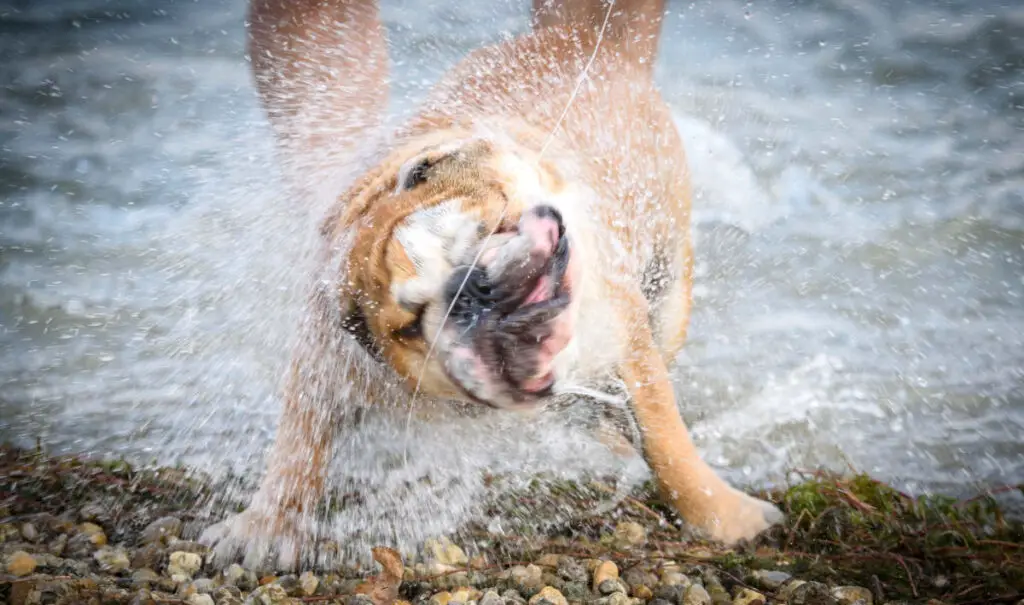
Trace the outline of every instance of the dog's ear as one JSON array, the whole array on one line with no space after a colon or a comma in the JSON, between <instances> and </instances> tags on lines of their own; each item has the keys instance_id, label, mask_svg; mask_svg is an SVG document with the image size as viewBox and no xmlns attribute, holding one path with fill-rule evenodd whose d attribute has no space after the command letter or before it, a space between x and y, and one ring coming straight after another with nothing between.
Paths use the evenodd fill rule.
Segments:
<instances>
[{"instance_id":1,"label":"dog's ear","mask_svg":"<svg viewBox=\"0 0 1024 605\"><path fill-rule=\"evenodd\" d=\"M342 330L350 335L361 348L377 361L383 361L383 356L381 350L367 322L365 314L359 306L350 298L341 302L348 308L343 308L340 323Z\"/></svg>"}]
</instances>

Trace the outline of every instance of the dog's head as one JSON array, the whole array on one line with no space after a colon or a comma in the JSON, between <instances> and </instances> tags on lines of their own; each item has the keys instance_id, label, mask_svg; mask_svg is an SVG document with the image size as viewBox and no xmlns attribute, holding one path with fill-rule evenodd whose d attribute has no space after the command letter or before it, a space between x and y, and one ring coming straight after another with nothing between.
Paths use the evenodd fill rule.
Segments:
<instances>
[{"instance_id":1,"label":"dog's head","mask_svg":"<svg viewBox=\"0 0 1024 605\"><path fill-rule=\"evenodd\" d=\"M432 396L485 403L494 407L511 408L535 405L552 393L560 372L558 356L572 340L575 307L574 286L579 280L571 233L558 206L566 187L554 168L514 142L436 134L435 140L419 139L395 152L357 182L342 201L340 214L329 218L324 228L330 233L347 233L351 244L346 246L340 300L344 326L373 354L391 366L411 388Z\"/></svg>"}]
</instances>

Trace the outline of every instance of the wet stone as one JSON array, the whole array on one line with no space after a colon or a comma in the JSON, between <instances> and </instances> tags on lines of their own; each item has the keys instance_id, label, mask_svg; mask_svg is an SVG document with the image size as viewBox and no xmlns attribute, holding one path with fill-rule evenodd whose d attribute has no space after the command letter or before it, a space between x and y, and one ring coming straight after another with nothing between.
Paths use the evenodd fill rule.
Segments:
<instances>
[{"instance_id":1,"label":"wet stone","mask_svg":"<svg viewBox=\"0 0 1024 605\"><path fill-rule=\"evenodd\" d=\"M862 587L854 586L841 586L832 589L832 595L840 605L873 605L873 596L870 590Z\"/></svg>"},{"instance_id":2,"label":"wet stone","mask_svg":"<svg viewBox=\"0 0 1024 605\"><path fill-rule=\"evenodd\" d=\"M632 596L641 600L646 601L650 600L653 596L653 592L647 585L639 584L632 587L631 592Z\"/></svg>"},{"instance_id":3,"label":"wet stone","mask_svg":"<svg viewBox=\"0 0 1024 605\"><path fill-rule=\"evenodd\" d=\"M686 586L682 585L670 585L662 584L655 587L653 591L655 599L665 600L674 604L682 601Z\"/></svg>"},{"instance_id":4,"label":"wet stone","mask_svg":"<svg viewBox=\"0 0 1024 605\"><path fill-rule=\"evenodd\" d=\"M161 543L165 543L172 538L180 538L183 524L179 518L172 516L165 516L154 521L145 527L142 531L140 537L141 544Z\"/></svg>"},{"instance_id":5,"label":"wet stone","mask_svg":"<svg viewBox=\"0 0 1024 605\"><path fill-rule=\"evenodd\" d=\"M307 571L300 575L299 582L300 590L304 596L313 596L316 592L320 582L319 578L311 572Z\"/></svg>"},{"instance_id":6,"label":"wet stone","mask_svg":"<svg viewBox=\"0 0 1024 605\"><path fill-rule=\"evenodd\" d=\"M529 605L568 605L568 602L561 592L550 586L545 586L540 592L532 597L529 601Z\"/></svg>"},{"instance_id":7,"label":"wet stone","mask_svg":"<svg viewBox=\"0 0 1024 605\"><path fill-rule=\"evenodd\" d=\"M282 605L288 602L289 597L281 586L272 583L259 587L250 593L250 595L244 600L245 605Z\"/></svg>"},{"instance_id":8,"label":"wet stone","mask_svg":"<svg viewBox=\"0 0 1024 605\"><path fill-rule=\"evenodd\" d=\"M801 584L788 593L788 603L791 605L837 605L837 601L832 595L830 589L826 585L816 582L806 582Z\"/></svg>"},{"instance_id":9,"label":"wet stone","mask_svg":"<svg viewBox=\"0 0 1024 605\"><path fill-rule=\"evenodd\" d=\"M686 587L693 583L691 579L681 572L670 570L666 570L662 572L659 582L661 585L670 586L677 586Z\"/></svg>"},{"instance_id":10,"label":"wet stone","mask_svg":"<svg viewBox=\"0 0 1024 605\"><path fill-rule=\"evenodd\" d=\"M602 584L608 580L618 580L619 576L619 572L615 563L611 561L601 561L594 570L593 575L593 586L595 591L599 591Z\"/></svg>"},{"instance_id":11,"label":"wet stone","mask_svg":"<svg viewBox=\"0 0 1024 605\"><path fill-rule=\"evenodd\" d=\"M496 591L488 590L482 596L478 602L481 605L504 605L505 601Z\"/></svg>"},{"instance_id":12,"label":"wet stone","mask_svg":"<svg viewBox=\"0 0 1024 605\"><path fill-rule=\"evenodd\" d=\"M764 594L745 588L740 589L732 601L732 605L765 605L767 599Z\"/></svg>"},{"instance_id":13,"label":"wet stone","mask_svg":"<svg viewBox=\"0 0 1024 605\"><path fill-rule=\"evenodd\" d=\"M510 571L510 578L513 587L524 597L529 598L538 593L543 586L542 579L543 572L540 567L531 564L527 566L515 566Z\"/></svg>"},{"instance_id":14,"label":"wet stone","mask_svg":"<svg viewBox=\"0 0 1024 605\"><path fill-rule=\"evenodd\" d=\"M161 579L160 575L151 569L147 568L142 568L133 572L131 576L133 582L137 588L146 588L150 585L157 582Z\"/></svg>"},{"instance_id":15,"label":"wet stone","mask_svg":"<svg viewBox=\"0 0 1024 605\"><path fill-rule=\"evenodd\" d=\"M646 527L636 522L628 521L618 523L613 533L613 545L619 549L626 550L641 547L646 543Z\"/></svg>"},{"instance_id":16,"label":"wet stone","mask_svg":"<svg viewBox=\"0 0 1024 605\"><path fill-rule=\"evenodd\" d=\"M127 552L122 547L107 547L105 546L96 551L92 556L98 564L101 571L117 574L127 571L131 567Z\"/></svg>"},{"instance_id":17,"label":"wet stone","mask_svg":"<svg viewBox=\"0 0 1024 605\"><path fill-rule=\"evenodd\" d=\"M776 590L782 587L783 584L791 578L790 574L781 571L765 570L755 570L748 575L747 581L751 584L767 590Z\"/></svg>"},{"instance_id":18,"label":"wet stone","mask_svg":"<svg viewBox=\"0 0 1024 605\"><path fill-rule=\"evenodd\" d=\"M562 591L567 600L574 601L583 601L590 597L590 592L585 582L566 582L563 587Z\"/></svg>"},{"instance_id":19,"label":"wet stone","mask_svg":"<svg viewBox=\"0 0 1024 605\"><path fill-rule=\"evenodd\" d=\"M175 551L170 554L168 559L167 572L169 576L177 581L189 581L195 573L198 572L202 565L202 559L198 554L182 551Z\"/></svg>"},{"instance_id":20,"label":"wet stone","mask_svg":"<svg viewBox=\"0 0 1024 605\"><path fill-rule=\"evenodd\" d=\"M685 589L679 602L682 605L711 605L713 601L707 590L702 586L698 584L692 584Z\"/></svg>"},{"instance_id":21,"label":"wet stone","mask_svg":"<svg viewBox=\"0 0 1024 605\"><path fill-rule=\"evenodd\" d=\"M557 575L568 582L584 584L588 583L588 574L586 569L580 562L573 558L562 556L558 563Z\"/></svg>"},{"instance_id":22,"label":"wet stone","mask_svg":"<svg viewBox=\"0 0 1024 605\"><path fill-rule=\"evenodd\" d=\"M33 556L24 551L16 551L6 557L4 563L4 568L8 574L18 577L26 576L33 573L37 566L37 561Z\"/></svg>"},{"instance_id":23,"label":"wet stone","mask_svg":"<svg viewBox=\"0 0 1024 605\"><path fill-rule=\"evenodd\" d=\"M187 602L190 605L215 605L214 599L208 594L202 593L198 593L192 595L188 597Z\"/></svg>"},{"instance_id":24,"label":"wet stone","mask_svg":"<svg viewBox=\"0 0 1024 605\"><path fill-rule=\"evenodd\" d=\"M23 539L29 542L35 543L41 539L39 531L33 523L28 522L21 525L20 529L20 533Z\"/></svg>"},{"instance_id":25,"label":"wet stone","mask_svg":"<svg viewBox=\"0 0 1024 605\"><path fill-rule=\"evenodd\" d=\"M627 589L624 583L618 579L607 579L602 581L598 587L598 592L603 595L611 595L617 593L626 593Z\"/></svg>"},{"instance_id":26,"label":"wet stone","mask_svg":"<svg viewBox=\"0 0 1024 605\"><path fill-rule=\"evenodd\" d=\"M502 592L502 598L505 599L506 605L516 605L526 603L526 601L523 596L520 592L514 589L510 589Z\"/></svg>"},{"instance_id":27,"label":"wet stone","mask_svg":"<svg viewBox=\"0 0 1024 605\"><path fill-rule=\"evenodd\" d=\"M457 566L464 566L468 564L468 558L462 549L457 545L453 543L446 536L434 539L428 540L424 545L425 554L429 560L446 565Z\"/></svg>"}]
</instances>

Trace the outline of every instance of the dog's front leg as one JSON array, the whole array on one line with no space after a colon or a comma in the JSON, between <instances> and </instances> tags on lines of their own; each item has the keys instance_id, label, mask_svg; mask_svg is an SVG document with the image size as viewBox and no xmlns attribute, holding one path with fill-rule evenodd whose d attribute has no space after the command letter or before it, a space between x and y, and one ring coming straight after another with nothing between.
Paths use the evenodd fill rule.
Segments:
<instances>
[{"instance_id":1,"label":"dog's front leg","mask_svg":"<svg viewBox=\"0 0 1024 605\"><path fill-rule=\"evenodd\" d=\"M637 321L631 323L632 339L620 371L630 393L633 410L640 428L644 455L663 494L686 521L715 539L730 544L753 537L784 518L782 513L772 504L749 496L731 487L704 462L691 439L677 406L664 359L655 347L649 326L636 310L646 308L642 300L631 306Z\"/></svg>"}]
</instances>

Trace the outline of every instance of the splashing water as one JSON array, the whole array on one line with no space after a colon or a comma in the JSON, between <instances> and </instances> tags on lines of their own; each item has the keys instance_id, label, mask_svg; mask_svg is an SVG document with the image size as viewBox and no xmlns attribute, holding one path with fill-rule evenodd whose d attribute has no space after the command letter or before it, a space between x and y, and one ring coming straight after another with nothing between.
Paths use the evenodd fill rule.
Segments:
<instances>
[{"instance_id":1,"label":"splashing water","mask_svg":"<svg viewBox=\"0 0 1024 605\"><path fill-rule=\"evenodd\" d=\"M1023 163L1020 72L1024 26L1019 9L997 2L986 8L877 3L856 8L708 5L668 15L656 74L686 142L696 188L697 288L691 340L680 359L677 392L704 455L737 484L778 480L787 467L856 465L912 489L958 490L967 480L1020 481L1024 472L1024 396ZM0 94L2 120L0 314L0 437L31 443L37 435L55 450L124 454L134 461L183 462L209 472L259 473L276 426L281 380L304 308L306 280L314 265L315 227L331 198L292 204L277 167L272 141L241 58L243 4L212 3L118 14L60 15L45 3L11 17L26 27L0 37L11 60L0 66L11 85ZM478 512L485 472L549 473L561 477L610 472L631 481L646 476L642 463L623 464L553 413L528 421L488 415L411 424L375 416L340 441L334 481L363 489L367 501L346 506L334 520L334 534L400 541L447 531ZM394 121L410 110L432 82L467 49L526 28L526 3L455 9L384 3L394 62ZM43 33L55 23L71 23L62 41Z\"/></svg>"}]
</instances>

